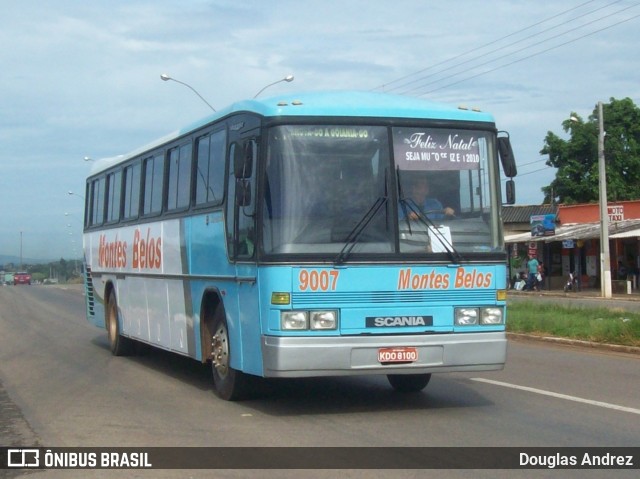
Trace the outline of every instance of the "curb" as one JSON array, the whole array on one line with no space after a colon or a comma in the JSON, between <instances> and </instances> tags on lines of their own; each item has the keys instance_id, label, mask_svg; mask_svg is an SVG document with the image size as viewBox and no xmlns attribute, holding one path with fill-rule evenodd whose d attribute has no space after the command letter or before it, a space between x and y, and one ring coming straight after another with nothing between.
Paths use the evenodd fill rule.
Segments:
<instances>
[{"instance_id":1,"label":"curb","mask_svg":"<svg viewBox=\"0 0 640 479\"><path fill-rule=\"evenodd\" d=\"M541 336L519 333L507 333L507 337L514 340L535 341L549 342L561 345L573 346L624 353L640 355L640 347L602 343L565 338L546 336Z\"/></svg>"}]
</instances>

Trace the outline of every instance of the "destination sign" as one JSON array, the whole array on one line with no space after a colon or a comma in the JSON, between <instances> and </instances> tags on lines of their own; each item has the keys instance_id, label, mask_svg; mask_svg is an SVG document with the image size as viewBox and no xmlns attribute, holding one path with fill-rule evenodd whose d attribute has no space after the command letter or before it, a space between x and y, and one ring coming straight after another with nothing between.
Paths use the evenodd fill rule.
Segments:
<instances>
[{"instance_id":1,"label":"destination sign","mask_svg":"<svg viewBox=\"0 0 640 479\"><path fill-rule=\"evenodd\" d=\"M438 170L479 170L481 157L480 143L477 132L462 130L424 129L406 128L395 128L393 137L395 160L401 170L425 171Z\"/></svg>"}]
</instances>

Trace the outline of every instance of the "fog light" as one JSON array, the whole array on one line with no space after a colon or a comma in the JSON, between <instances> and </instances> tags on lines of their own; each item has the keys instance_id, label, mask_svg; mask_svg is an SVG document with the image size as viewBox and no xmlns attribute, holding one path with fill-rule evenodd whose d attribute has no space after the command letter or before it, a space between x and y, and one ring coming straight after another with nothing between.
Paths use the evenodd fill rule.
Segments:
<instances>
[{"instance_id":1,"label":"fog light","mask_svg":"<svg viewBox=\"0 0 640 479\"><path fill-rule=\"evenodd\" d=\"M282 311L281 314L281 330L304 330L308 329L308 316L306 311Z\"/></svg>"}]
</instances>

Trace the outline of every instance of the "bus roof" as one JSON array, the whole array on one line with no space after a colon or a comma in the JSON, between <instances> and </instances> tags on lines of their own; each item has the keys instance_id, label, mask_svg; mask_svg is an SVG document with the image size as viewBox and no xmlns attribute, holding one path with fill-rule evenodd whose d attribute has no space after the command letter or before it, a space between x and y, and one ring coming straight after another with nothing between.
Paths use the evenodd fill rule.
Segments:
<instances>
[{"instance_id":1,"label":"bus roof","mask_svg":"<svg viewBox=\"0 0 640 479\"><path fill-rule=\"evenodd\" d=\"M173 132L127 154L103 159L96 162L91 170L92 175L126 160L153 149L234 113L245 112L252 112L268 118L296 117L376 117L485 122L493 125L494 121L492 115L479 111L453 107L449 105L412 97L382 93L354 91L325 91L321 92L287 93L262 99L245 100L236 102L181 129Z\"/></svg>"}]
</instances>

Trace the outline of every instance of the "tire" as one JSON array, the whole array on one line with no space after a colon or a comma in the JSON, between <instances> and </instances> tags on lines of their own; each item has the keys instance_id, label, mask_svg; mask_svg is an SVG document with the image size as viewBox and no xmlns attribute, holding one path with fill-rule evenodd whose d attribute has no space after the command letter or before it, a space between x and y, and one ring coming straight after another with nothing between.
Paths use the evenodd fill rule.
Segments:
<instances>
[{"instance_id":1,"label":"tire","mask_svg":"<svg viewBox=\"0 0 640 479\"><path fill-rule=\"evenodd\" d=\"M386 376L391 385L396 391L406 393L419 392L427 386L431 378L431 374L395 375L391 374Z\"/></svg>"},{"instance_id":2,"label":"tire","mask_svg":"<svg viewBox=\"0 0 640 479\"><path fill-rule=\"evenodd\" d=\"M123 356L130 355L133 350L133 342L131 339L124 337L120 334L120 325L117 302L115 293L113 291L109 296L105 316L106 314L105 323L106 327L111 351L114 356Z\"/></svg>"},{"instance_id":3,"label":"tire","mask_svg":"<svg viewBox=\"0 0 640 479\"><path fill-rule=\"evenodd\" d=\"M230 366L232 354L227 324L224 312L220 307L216 311L213 323L213 332L211 336L211 364L214 387L215 394L222 399L229 401L235 401L243 399L247 396L249 378L242 372L234 369Z\"/></svg>"}]
</instances>

